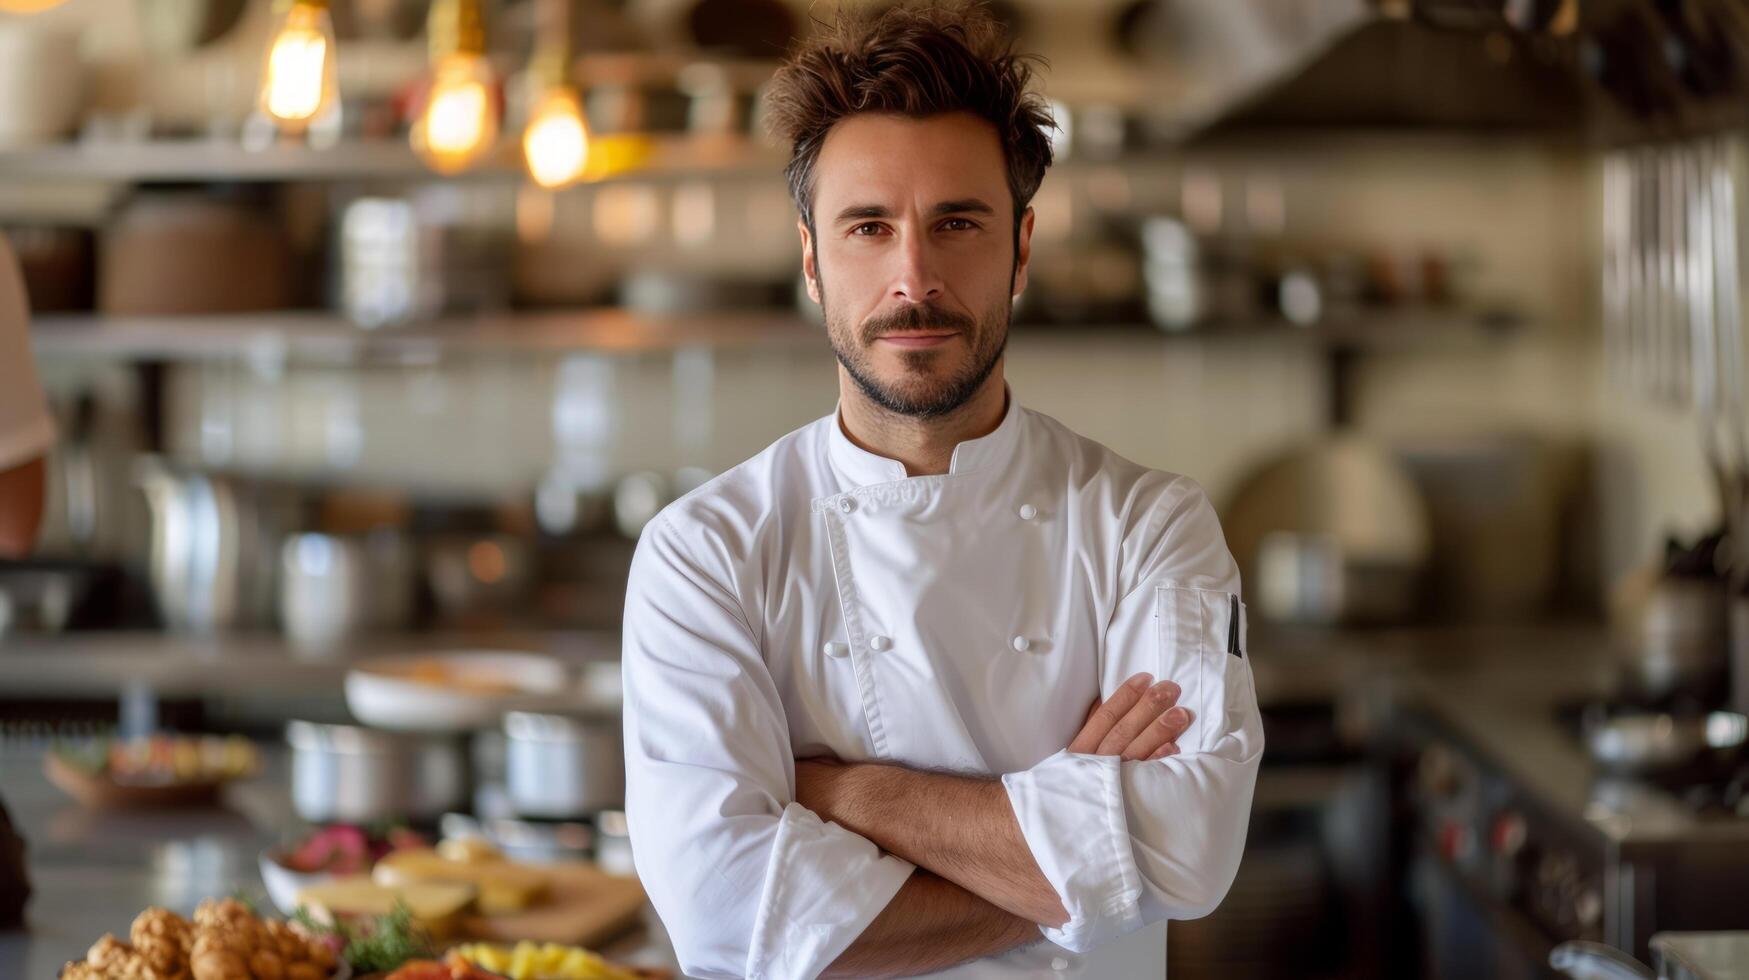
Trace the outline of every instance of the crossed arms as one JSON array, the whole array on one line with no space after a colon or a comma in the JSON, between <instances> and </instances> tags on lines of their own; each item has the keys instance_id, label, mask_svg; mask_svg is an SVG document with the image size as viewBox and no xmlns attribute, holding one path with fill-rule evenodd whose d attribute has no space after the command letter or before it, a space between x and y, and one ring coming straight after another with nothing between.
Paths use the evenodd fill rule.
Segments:
<instances>
[{"instance_id":1,"label":"crossed arms","mask_svg":"<svg viewBox=\"0 0 1749 980\"><path fill-rule=\"evenodd\" d=\"M843 764L828 760L801 760L796 763L796 802L919 868L875 919L826 972L825 976L905 976L934 971L1040 940L1039 925L1063 926L1070 917L1031 853L1000 779L920 771L889 764ZM1153 685L1148 674L1137 674L1102 704L1097 701L1068 751L1137 761L1177 754L1176 740L1192 720L1188 710L1175 707L1181 688L1168 680Z\"/></svg>"}]
</instances>

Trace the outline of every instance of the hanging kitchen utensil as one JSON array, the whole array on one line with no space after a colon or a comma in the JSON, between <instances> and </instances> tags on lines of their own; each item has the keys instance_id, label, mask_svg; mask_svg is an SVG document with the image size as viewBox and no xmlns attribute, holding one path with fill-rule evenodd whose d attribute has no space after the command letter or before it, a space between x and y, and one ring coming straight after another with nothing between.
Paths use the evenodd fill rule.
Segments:
<instances>
[{"instance_id":1,"label":"hanging kitchen utensil","mask_svg":"<svg viewBox=\"0 0 1749 980\"><path fill-rule=\"evenodd\" d=\"M1656 227L1655 154L1651 149L1632 150L1633 173L1632 188L1633 198L1630 216L1633 226L1633 253L1630 288L1633 298L1629 314L1632 389L1649 398L1654 392L1655 367L1653 350L1656 327L1656 254L1653 231Z\"/></svg>"},{"instance_id":2,"label":"hanging kitchen utensil","mask_svg":"<svg viewBox=\"0 0 1749 980\"><path fill-rule=\"evenodd\" d=\"M1686 201L1687 177L1682 146L1662 150L1660 163L1661 259L1663 298L1660 319L1662 326L1660 361L1663 367L1660 394L1667 404L1683 409L1689 408L1688 392L1690 376L1689 347L1691 328L1688 318L1688 262Z\"/></svg>"},{"instance_id":3,"label":"hanging kitchen utensil","mask_svg":"<svg viewBox=\"0 0 1749 980\"><path fill-rule=\"evenodd\" d=\"M1605 153L1602 164L1602 239L1603 261L1600 288L1605 364L1608 380L1617 387L1626 384L1628 356L1627 334L1631 296L1629 270L1632 258L1631 226L1629 211L1631 204L1631 157L1621 150Z\"/></svg>"},{"instance_id":4,"label":"hanging kitchen utensil","mask_svg":"<svg viewBox=\"0 0 1749 980\"><path fill-rule=\"evenodd\" d=\"M1741 275L1738 248L1739 213L1737 191L1739 164L1739 143L1728 136L1715 144L1711 167L1709 209L1714 241L1713 252L1714 302L1718 326L1719 404L1726 432L1721 434L1734 460L1734 495L1724 503L1727 521L1738 530L1749 528L1745 521L1749 504L1749 435L1744 392L1744 346L1741 316ZM1749 573L1749 533L1740 533L1735 537L1732 570L1735 592L1740 592Z\"/></svg>"},{"instance_id":5,"label":"hanging kitchen utensil","mask_svg":"<svg viewBox=\"0 0 1749 980\"><path fill-rule=\"evenodd\" d=\"M1683 148L1682 165L1688 176L1684 205L1686 218L1689 261L1685 265L1687 299L1691 336L1692 407L1699 424L1703 451L1719 497L1722 524L1729 540L1735 542L1737 475L1743 466L1730 443L1728 417L1721 384L1727 345L1716 318L1715 259L1712 197L1714 190L1710 176L1711 148L1704 144Z\"/></svg>"}]
</instances>

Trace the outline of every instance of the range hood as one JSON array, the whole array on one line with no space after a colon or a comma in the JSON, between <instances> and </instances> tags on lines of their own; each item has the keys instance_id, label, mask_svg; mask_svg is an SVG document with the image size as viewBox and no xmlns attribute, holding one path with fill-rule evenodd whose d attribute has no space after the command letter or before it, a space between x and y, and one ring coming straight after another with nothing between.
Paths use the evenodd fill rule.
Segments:
<instances>
[{"instance_id":1,"label":"range hood","mask_svg":"<svg viewBox=\"0 0 1749 980\"><path fill-rule=\"evenodd\" d=\"M1749 7L1732 0L1135 0L1117 16L1113 32L1139 81L1135 106L1153 136L1181 140L1245 129L1294 127L1413 128L1524 132L1621 142L1743 122L1746 89L1738 63L1749 58Z\"/></svg>"}]
</instances>

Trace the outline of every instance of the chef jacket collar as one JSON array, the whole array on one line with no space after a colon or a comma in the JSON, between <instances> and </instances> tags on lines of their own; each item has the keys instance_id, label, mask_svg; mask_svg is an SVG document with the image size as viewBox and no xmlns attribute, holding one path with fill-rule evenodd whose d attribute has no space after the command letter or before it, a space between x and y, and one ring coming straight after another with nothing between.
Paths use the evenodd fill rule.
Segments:
<instances>
[{"instance_id":1,"label":"chef jacket collar","mask_svg":"<svg viewBox=\"0 0 1749 980\"><path fill-rule=\"evenodd\" d=\"M834 471L853 488L908 479L903 462L873 453L856 445L843 430L841 404L834 414L829 437L829 456ZM997 428L985 436L961 442L955 448L950 460L949 474L961 474L989 465L1002 463L1012 457L1017 447L1020 433L1020 408L1010 389L1005 384L1006 412Z\"/></svg>"}]
</instances>

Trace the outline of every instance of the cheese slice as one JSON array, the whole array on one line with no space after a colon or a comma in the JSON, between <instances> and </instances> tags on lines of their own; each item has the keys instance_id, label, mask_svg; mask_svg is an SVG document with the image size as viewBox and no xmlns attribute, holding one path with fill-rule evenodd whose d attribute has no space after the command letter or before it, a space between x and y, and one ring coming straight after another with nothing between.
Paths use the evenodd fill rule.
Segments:
<instances>
[{"instance_id":1,"label":"cheese slice","mask_svg":"<svg viewBox=\"0 0 1749 980\"><path fill-rule=\"evenodd\" d=\"M470 884L458 882L425 882L391 885L379 883L364 875L340 877L304 888L297 895L297 903L310 909L313 914L331 921L342 916L382 916L390 913L398 901L406 904L416 925L439 940L451 935L464 913L474 904L478 890Z\"/></svg>"},{"instance_id":2,"label":"cheese slice","mask_svg":"<svg viewBox=\"0 0 1749 980\"><path fill-rule=\"evenodd\" d=\"M550 876L538 868L507 861L452 861L429 849L406 849L393 852L378 861L373 871L373 879L384 885L405 885L413 883L462 883L477 888L479 909L484 914L490 915L523 910L544 900L550 892Z\"/></svg>"}]
</instances>

